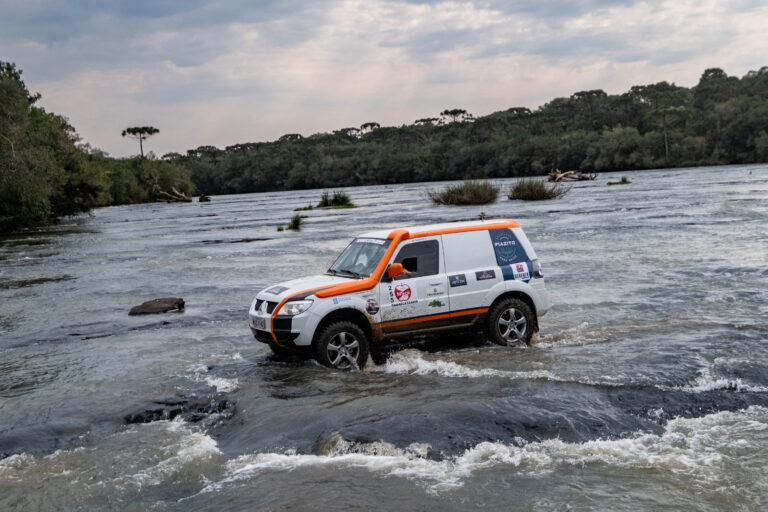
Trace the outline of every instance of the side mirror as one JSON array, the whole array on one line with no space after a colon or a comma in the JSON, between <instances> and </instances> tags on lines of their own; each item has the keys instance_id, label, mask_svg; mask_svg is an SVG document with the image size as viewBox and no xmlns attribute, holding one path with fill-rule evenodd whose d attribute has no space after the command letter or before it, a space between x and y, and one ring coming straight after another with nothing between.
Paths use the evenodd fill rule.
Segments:
<instances>
[{"instance_id":1,"label":"side mirror","mask_svg":"<svg viewBox=\"0 0 768 512\"><path fill-rule=\"evenodd\" d=\"M393 263L389 265L387 272L389 279L392 279L404 273L404 269L402 263Z\"/></svg>"}]
</instances>

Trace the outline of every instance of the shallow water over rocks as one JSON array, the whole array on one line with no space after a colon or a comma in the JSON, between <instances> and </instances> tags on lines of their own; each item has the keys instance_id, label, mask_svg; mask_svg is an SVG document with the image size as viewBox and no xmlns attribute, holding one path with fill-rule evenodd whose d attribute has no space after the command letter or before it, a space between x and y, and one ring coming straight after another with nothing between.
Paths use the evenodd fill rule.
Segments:
<instances>
[{"instance_id":1,"label":"shallow water over rocks","mask_svg":"<svg viewBox=\"0 0 768 512\"><path fill-rule=\"evenodd\" d=\"M633 172L628 186L606 187L621 175L601 175L597 181L577 183L563 199L530 204L505 199L484 207L431 206L425 194L443 183L346 188L358 209L309 211L300 232L276 232L299 207L318 200L321 190L213 197L211 203L155 204L106 208L52 227L0 239L0 509L252 510L421 510L528 509L679 510L755 510L765 505L768 487L768 165ZM370 361L362 372L333 372L310 361L277 361L250 334L245 313L256 290L299 275L322 272L355 233L376 229L475 218L483 211L489 217L517 218L539 253L554 308L542 319L539 340L531 347L500 348L471 336L412 342ZM186 310L147 317L128 317L129 308L148 299L183 296ZM505 190L515 180L499 180Z\"/></svg>"}]
</instances>

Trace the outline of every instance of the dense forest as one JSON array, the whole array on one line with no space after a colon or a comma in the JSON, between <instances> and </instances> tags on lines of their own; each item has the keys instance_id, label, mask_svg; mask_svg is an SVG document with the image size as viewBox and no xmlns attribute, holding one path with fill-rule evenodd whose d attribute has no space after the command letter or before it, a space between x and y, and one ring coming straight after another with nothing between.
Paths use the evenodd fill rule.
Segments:
<instances>
[{"instance_id":1,"label":"dense forest","mask_svg":"<svg viewBox=\"0 0 768 512\"><path fill-rule=\"evenodd\" d=\"M206 194L237 193L425 181L540 175L554 168L593 172L688 166L768 162L768 66L735 78L716 68L705 70L696 86L689 89L665 82L634 86L627 93L610 95L601 90L579 91L567 98L557 98L534 110L519 106L478 118L462 109L445 110L436 117L420 119L399 127L386 127L374 122L308 137L289 133L272 142L238 144L221 149L209 146L156 158L151 155L117 160L81 142L74 129L63 116L50 113L36 105L40 96L28 91L15 64L0 62L0 232L107 205L162 200L164 191L175 189L190 195L195 189ZM156 130L152 127L136 127L123 132L124 136L132 130Z\"/></svg>"},{"instance_id":2,"label":"dense forest","mask_svg":"<svg viewBox=\"0 0 768 512\"><path fill-rule=\"evenodd\" d=\"M40 98L40 94L31 94L21 78L21 72L14 64L0 61L0 233L87 211L98 206L154 201L160 198L160 193L174 188L189 194L195 189L184 170L172 163L152 158L139 158L115 159L98 150L81 143L77 133L64 117L47 112L36 104Z\"/></svg>"},{"instance_id":3,"label":"dense forest","mask_svg":"<svg viewBox=\"0 0 768 512\"><path fill-rule=\"evenodd\" d=\"M768 66L738 79L716 68L705 70L698 84L690 89L665 82L634 86L624 94L610 95L601 90L580 91L567 98L557 98L535 110L517 107L476 118L462 109L445 110L439 117L422 119L400 127L384 127L374 122L308 137L288 133L275 142L239 144L220 149L206 145L183 154L170 153L162 157L187 169L199 190L214 194L458 179L541 175L554 168L594 172L688 166L768 162Z\"/></svg>"}]
</instances>

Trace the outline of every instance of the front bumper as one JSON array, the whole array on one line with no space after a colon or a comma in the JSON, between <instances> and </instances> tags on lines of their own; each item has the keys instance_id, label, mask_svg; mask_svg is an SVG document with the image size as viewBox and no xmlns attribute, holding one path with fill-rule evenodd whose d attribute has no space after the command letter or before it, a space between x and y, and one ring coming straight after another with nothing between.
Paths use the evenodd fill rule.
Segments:
<instances>
[{"instance_id":1,"label":"front bumper","mask_svg":"<svg viewBox=\"0 0 768 512\"><path fill-rule=\"evenodd\" d=\"M299 338L306 323L308 315L304 314L293 316L276 316L273 320L270 315L263 312L254 310L253 306L249 312L249 326L256 340L265 343L274 343L276 337L277 345L292 348L309 343L300 343Z\"/></svg>"}]
</instances>

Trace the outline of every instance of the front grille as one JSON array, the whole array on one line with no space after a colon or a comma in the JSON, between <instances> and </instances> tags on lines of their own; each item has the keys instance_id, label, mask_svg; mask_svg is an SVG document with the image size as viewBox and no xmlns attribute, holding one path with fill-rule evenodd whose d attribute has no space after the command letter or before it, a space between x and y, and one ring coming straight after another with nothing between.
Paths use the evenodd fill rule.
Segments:
<instances>
[{"instance_id":1,"label":"front grille","mask_svg":"<svg viewBox=\"0 0 768 512\"><path fill-rule=\"evenodd\" d=\"M267 313L270 314L272 313L278 304L277 302L273 302L267 301Z\"/></svg>"}]
</instances>

